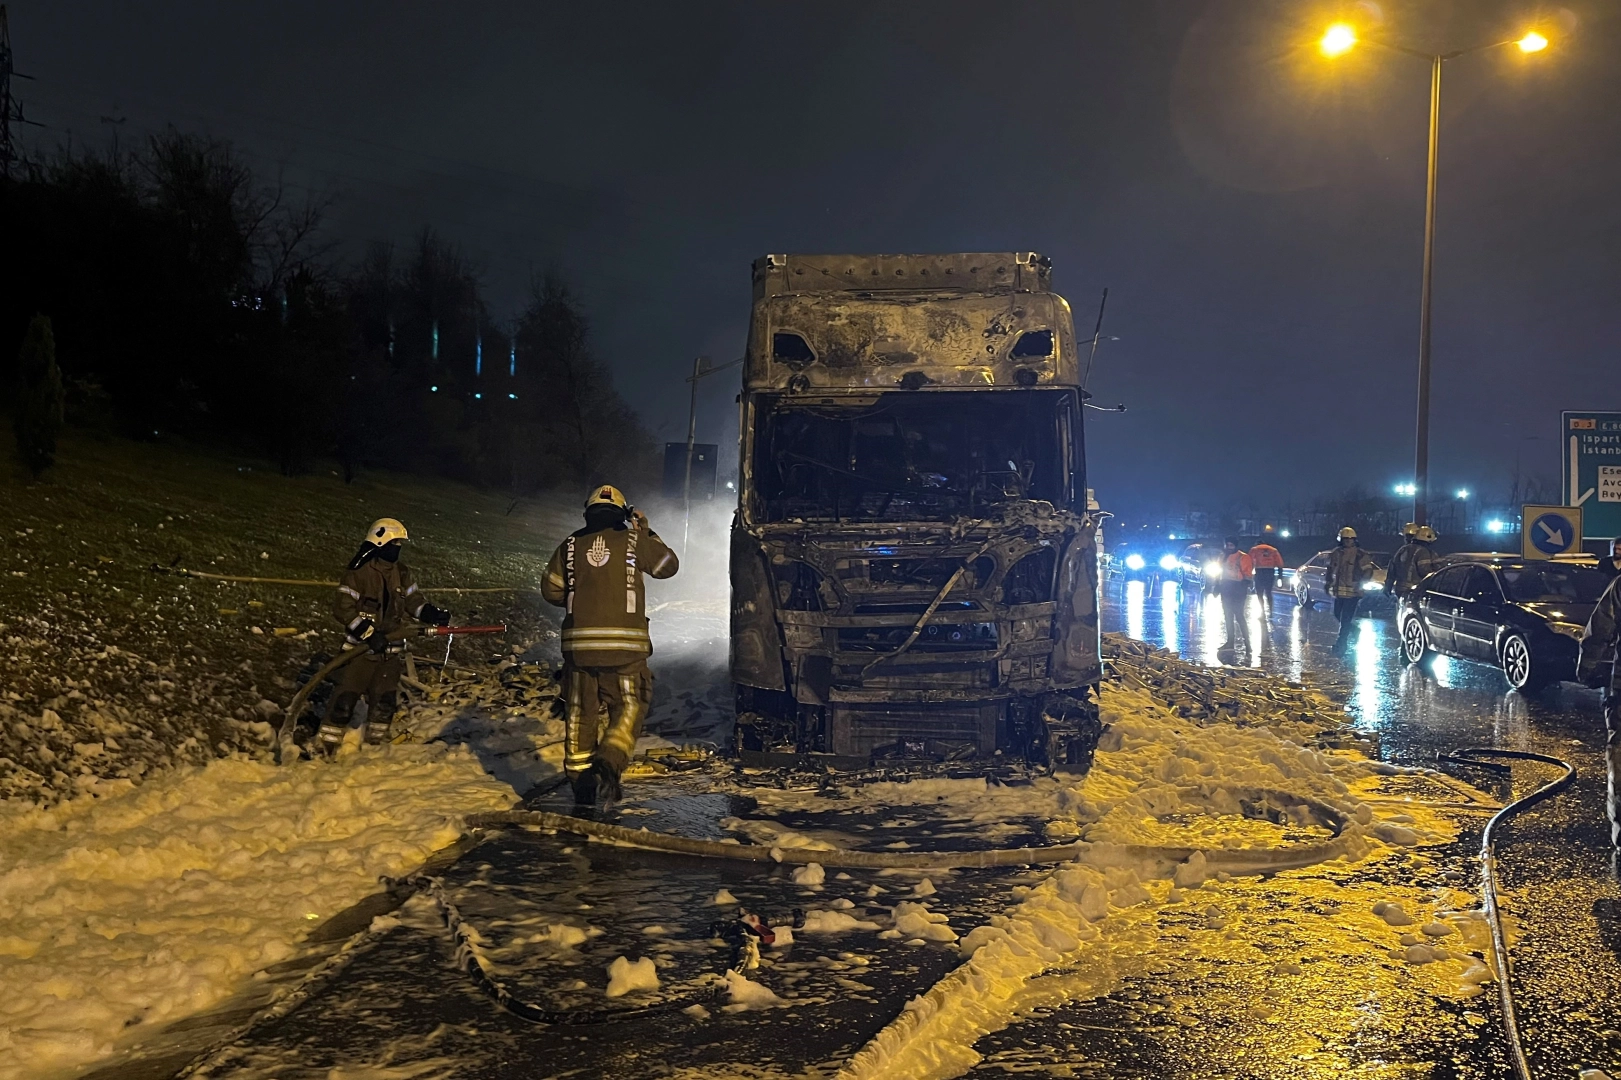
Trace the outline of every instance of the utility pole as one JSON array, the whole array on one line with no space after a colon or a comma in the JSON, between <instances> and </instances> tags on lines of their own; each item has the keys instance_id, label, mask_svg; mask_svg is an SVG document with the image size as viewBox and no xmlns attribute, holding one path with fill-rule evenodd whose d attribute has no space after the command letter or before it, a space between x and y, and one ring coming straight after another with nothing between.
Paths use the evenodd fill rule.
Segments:
<instances>
[{"instance_id":1,"label":"utility pole","mask_svg":"<svg viewBox=\"0 0 1621 1080\"><path fill-rule=\"evenodd\" d=\"M685 474L683 488L684 512L683 539L681 551L682 558L686 557L690 526L690 488L695 448L697 393L699 381L703 378L744 363L743 357L715 368L708 357L700 356L694 359L693 373L687 380L691 385L689 412L689 427L686 444Z\"/></svg>"},{"instance_id":2,"label":"utility pole","mask_svg":"<svg viewBox=\"0 0 1621 1080\"><path fill-rule=\"evenodd\" d=\"M24 118L21 105L13 96L11 82L13 77L28 79L32 77L14 71L6 6L0 3L0 177L11 179L13 165L20 160L14 141L13 124L43 126Z\"/></svg>"}]
</instances>

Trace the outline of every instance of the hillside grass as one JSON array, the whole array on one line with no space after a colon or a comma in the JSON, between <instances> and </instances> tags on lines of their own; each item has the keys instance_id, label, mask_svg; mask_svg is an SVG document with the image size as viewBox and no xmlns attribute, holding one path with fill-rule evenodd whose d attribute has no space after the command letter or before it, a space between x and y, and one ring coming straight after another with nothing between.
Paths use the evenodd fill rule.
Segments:
<instances>
[{"instance_id":1,"label":"hillside grass","mask_svg":"<svg viewBox=\"0 0 1621 1080\"><path fill-rule=\"evenodd\" d=\"M57 466L36 482L8 457L0 475L0 793L47 800L94 788L99 779L138 776L149 769L234 751L262 752L265 726L292 694L293 677L316 651L336 651L342 630L332 614L332 587L207 582L175 573L182 568L217 574L333 581L353 555L369 522L384 515L402 519L412 535L404 557L434 601L465 622L508 622L506 640L479 639L456 648L499 653L531 644L550 626L535 590L546 559L559 539L578 525L578 499L571 494L514 503L511 497L437 479L375 472L346 485L332 469L289 479L260 460L172 443L139 443L70 433L62 440ZM512 588L510 593L457 594L451 588Z\"/></svg>"}]
</instances>

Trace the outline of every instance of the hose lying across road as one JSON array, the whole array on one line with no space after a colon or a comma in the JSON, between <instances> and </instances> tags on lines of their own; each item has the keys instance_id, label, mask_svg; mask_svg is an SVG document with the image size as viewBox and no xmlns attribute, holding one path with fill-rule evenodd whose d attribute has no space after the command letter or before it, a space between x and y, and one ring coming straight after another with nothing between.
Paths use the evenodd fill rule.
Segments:
<instances>
[{"instance_id":1,"label":"hose lying across road","mask_svg":"<svg viewBox=\"0 0 1621 1080\"><path fill-rule=\"evenodd\" d=\"M1518 1080L1534 1080L1521 1040L1511 985L1510 959L1497 894L1495 831L1499 824L1551 797L1571 784L1575 776L1575 768L1563 759L1531 752L1474 747L1467 747L1438 756L1438 762L1501 769L1496 763L1479 759L1486 756L1538 762L1558 767L1563 770L1560 776L1522 797L1507 804L1490 819L1483 831L1481 845L1482 890L1497 965L1499 993L1512 1064Z\"/></svg>"},{"instance_id":2,"label":"hose lying across road","mask_svg":"<svg viewBox=\"0 0 1621 1080\"><path fill-rule=\"evenodd\" d=\"M1344 815L1332 806L1309 797L1268 789L1251 789L1245 792L1247 801L1305 810L1333 834L1329 839L1277 848L1199 848L1082 842L1035 847L949 851L870 851L772 846L708 840L615 825L545 811L519 810L469 814L465 823L472 828L514 825L539 827L631 847L701 857L762 863L818 864L825 867L942 870L1050 864L1084 860L1090 855L1107 853L1112 861L1125 860L1175 866L1201 854L1210 873L1223 872L1242 876L1310 866L1343 855L1351 845Z\"/></svg>"}]
</instances>

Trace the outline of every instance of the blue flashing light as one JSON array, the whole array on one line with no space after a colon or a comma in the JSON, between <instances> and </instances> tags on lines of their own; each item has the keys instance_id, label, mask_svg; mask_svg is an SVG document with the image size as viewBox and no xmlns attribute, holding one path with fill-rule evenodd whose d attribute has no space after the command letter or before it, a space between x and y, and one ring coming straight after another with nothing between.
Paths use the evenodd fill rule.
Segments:
<instances>
[{"instance_id":1,"label":"blue flashing light","mask_svg":"<svg viewBox=\"0 0 1621 1080\"><path fill-rule=\"evenodd\" d=\"M482 340L480 334L475 341L475 376L481 375L482 365Z\"/></svg>"},{"instance_id":2,"label":"blue flashing light","mask_svg":"<svg viewBox=\"0 0 1621 1080\"><path fill-rule=\"evenodd\" d=\"M516 352L515 342L510 345L509 352L509 377L515 377L516 371Z\"/></svg>"}]
</instances>

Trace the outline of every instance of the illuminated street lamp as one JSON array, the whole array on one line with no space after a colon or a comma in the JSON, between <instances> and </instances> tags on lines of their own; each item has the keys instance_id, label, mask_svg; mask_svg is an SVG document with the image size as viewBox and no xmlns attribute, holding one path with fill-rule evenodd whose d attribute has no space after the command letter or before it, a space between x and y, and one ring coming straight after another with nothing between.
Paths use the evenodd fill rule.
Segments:
<instances>
[{"instance_id":1,"label":"illuminated street lamp","mask_svg":"<svg viewBox=\"0 0 1621 1080\"><path fill-rule=\"evenodd\" d=\"M1373 38L1361 39L1351 24L1341 22L1330 25L1319 42L1319 51L1329 59L1346 54L1363 40L1390 50L1429 61L1431 65L1431 80L1425 227L1421 296L1421 317L1415 448L1415 482L1410 493L1414 500L1413 522L1421 525L1427 522L1429 416L1431 360L1431 291L1435 225L1441 82L1444 62L1472 53L1514 44L1526 55L1547 49L1549 40L1540 33L1529 31L1521 37L1441 54L1426 53Z\"/></svg>"}]
</instances>

